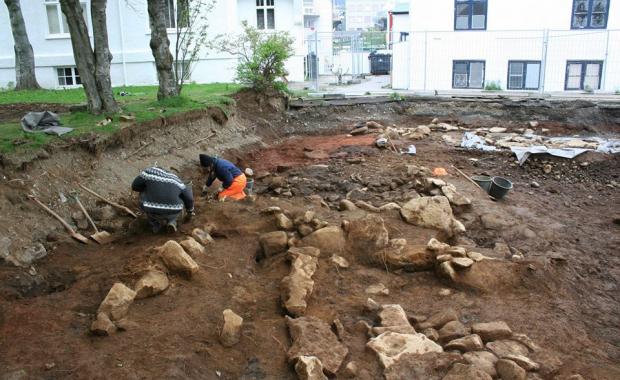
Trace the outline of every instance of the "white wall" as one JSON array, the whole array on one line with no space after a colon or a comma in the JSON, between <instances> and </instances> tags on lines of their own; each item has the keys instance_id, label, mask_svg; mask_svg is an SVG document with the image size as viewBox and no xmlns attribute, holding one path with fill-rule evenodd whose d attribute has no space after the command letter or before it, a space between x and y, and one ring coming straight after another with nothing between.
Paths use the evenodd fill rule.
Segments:
<instances>
[{"instance_id":1,"label":"white wall","mask_svg":"<svg viewBox=\"0 0 620 380\"><path fill-rule=\"evenodd\" d=\"M107 17L110 49L113 56L111 72L113 86L157 84L157 79L152 54L149 46L150 34L146 4L146 0L133 0L130 8L125 0L108 0L107 9ZM42 86L48 88L58 88L58 82L55 68L59 66L74 66L74 59L69 35L48 37L47 15L43 1L22 1L22 10L30 40L34 49L37 79ZM231 34L239 31L241 20L247 19L251 25L256 25L255 0L216 0L214 8L208 17L209 27L208 33L213 37L222 34ZM276 30L289 30L296 40L295 46L296 56L287 61L287 68L290 73L289 80L303 80L303 45L300 41L303 37L303 16L301 16L301 0L276 0ZM191 80L199 83L220 82L229 82L233 80L236 61L233 57L219 52L205 51L193 69ZM0 6L0 44L0 88L15 80L13 42L6 6ZM173 47L175 42L174 30L169 30L169 37Z\"/></svg>"},{"instance_id":2,"label":"white wall","mask_svg":"<svg viewBox=\"0 0 620 380\"><path fill-rule=\"evenodd\" d=\"M620 7L617 1L611 1L607 30L570 30L572 0L555 0L551 1L523 0L516 6L506 6L507 2L488 0L487 31L454 31L454 1L431 1L411 0L409 48L395 51L394 62L394 74L398 79L398 85L402 87L402 78L409 77L409 90L452 90L452 70L453 60L486 60L485 81L500 81L502 88L507 89L508 60L530 60L543 61L543 45L545 29L549 29L546 68L540 75L545 77L544 91L564 91L567 60L605 60L601 92L613 92L620 88L620 32L613 29L620 29ZM402 57L408 50L408 59Z\"/></svg>"}]
</instances>

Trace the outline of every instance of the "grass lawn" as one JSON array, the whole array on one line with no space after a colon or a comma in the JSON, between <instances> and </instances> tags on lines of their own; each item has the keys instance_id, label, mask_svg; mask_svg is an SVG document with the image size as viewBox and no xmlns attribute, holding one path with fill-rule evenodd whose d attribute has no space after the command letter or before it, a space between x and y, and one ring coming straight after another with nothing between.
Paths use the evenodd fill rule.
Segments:
<instances>
[{"instance_id":1,"label":"grass lawn","mask_svg":"<svg viewBox=\"0 0 620 380\"><path fill-rule=\"evenodd\" d=\"M218 83L213 84L188 84L184 85L181 97L162 101L156 101L158 86L141 86L119 87L114 88L115 98L120 105L124 114L131 114L135 116L137 122L152 120L158 118L164 109L166 116L212 106L218 106L224 108L234 102L230 96L242 87L236 84ZM0 91L0 107L12 104L29 103L77 104L86 102L83 88L62 90L6 91ZM61 138L40 133L26 133L22 131L21 126L18 120L0 120L0 153L9 153L37 148L55 139ZM97 126L97 122L105 119L104 115L92 115L86 112L60 114L62 125L76 129L63 137L74 137L80 134L92 132L103 134L110 134L116 132L121 127L117 115L113 116L113 122L105 126ZM129 96L118 96L121 91L127 92Z\"/></svg>"}]
</instances>

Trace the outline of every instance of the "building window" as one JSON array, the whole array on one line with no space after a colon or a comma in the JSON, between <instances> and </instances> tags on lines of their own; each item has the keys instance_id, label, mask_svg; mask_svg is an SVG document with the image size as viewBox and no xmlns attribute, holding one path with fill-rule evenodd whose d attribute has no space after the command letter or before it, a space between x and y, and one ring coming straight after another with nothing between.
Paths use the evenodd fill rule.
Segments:
<instances>
[{"instance_id":1,"label":"building window","mask_svg":"<svg viewBox=\"0 0 620 380\"><path fill-rule=\"evenodd\" d=\"M409 36L409 32L400 32L400 42L404 42L407 41Z\"/></svg>"},{"instance_id":2,"label":"building window","mask_svg":"<svg viewBox=\"0 0 620 380\"><path fill-rule=\"evenodd\" d=\"M57 35L68 34L70 33L67 21L65 15L62 13L60 4L58 0L45 0L46 11L48 26L48 35ZM82 10L85 22L88 28L89 23L88 22L87 4L85 2L81 2Z\"/></svg>"},{"instance_id":3,"label":"building window","mask_svg":"<svg viewBox=\"0 0 620 380\"><path fill-rule=\"evenodd\" d=\"M609 6L609 0L573 0L573 8L571 26L572 29L581 29L585 28L596 29L604 29L607 25Z\"/></svg>"},{"instance_id":4,"label":"building window","mask_svg":"<svg viewBox=\"0 0 620 380\"><path fill-rule=\"evenodd\" d=\"M82 84L77 68L73 67L60 67L56 68L59 86L74 86Z\"/></svg>"},{"instance_id":5,"label":"building window","mask_svg":"<svg viewBox=\"0 0 620 380\"><path fill-rule=\"evenodd\" d=\"M184 28L189 26L189 0L165 0L166 6L166 11L165 15L166 27L169 29L177 29L177 22L180 28Z\"/></svg>"},{"instance_id":6,"label":"building window","mask_svg":"<svg viewBox=\"0 0 620 380\"><path fill-rule=\"evenodd\" d=\"M182 78L185 83L191 79L191 69L190 62L188 61L177 61L176 64L176 74L178 78Z\"/></svg>"},{"instance_id":7,"label":"building window","mask_svg":"<svg viewBox=\"0 0 620 380\"><path fill-rule=\"evenodd\" d=\"M275 29L275 0L256 0L257 28L262 30L267 29Z\"/></svg>"},{"instance_id":8,"label":"building window","mask_svg":"<svg viewBox=\"0 0 620 380\"><path fill-rule=\"evenodd\" d=\"M566 75L565 90L600 90L603 61L567 61Z\"/></svg>"},{"instance_id":9,"label":"building window","mask_svg":"<svg viewBox=\"0 0 620 380\"><path fill-rule=\"evenodd\" d=\"M455 0L455 22L454 26L455 30L485 30L487 22L487 0Z\"/></svg>"},{"instance_id":10,"label":"building window","mask_svg":"<svg viewBox=\"0 0 620 380\"><path fill-rule=\"evenodd\" d=\"M508 72L507 89L518 90L535 90L539 88L539 84L541 64L541 61L509 61L508 66Z\"/></svg>"},{"instance_id":11,"label":"building window","mask_svg":"<svg viewBox=\"0 0 620 380\"><path fill-rule=\"evenodd\" d=\"M453 88L466 88L479 89L483 88L485 72L485 61L453 61Z\"/></svg>"}]
</instances>

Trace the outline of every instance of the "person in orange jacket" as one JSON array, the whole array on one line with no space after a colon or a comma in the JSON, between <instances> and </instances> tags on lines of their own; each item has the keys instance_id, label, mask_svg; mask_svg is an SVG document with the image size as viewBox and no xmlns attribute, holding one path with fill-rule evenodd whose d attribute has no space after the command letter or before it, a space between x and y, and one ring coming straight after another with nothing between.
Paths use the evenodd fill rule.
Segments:
<instances>
[{"instance_id":1,"label":"person in orange jacket","mask_svg":"<svg viewBox=\"0 0 620 380\"><path fill-rule=\"evenodd\" d=\"M247 184L247 180L245 175L242 171L229 161L204 154L199 154L200 163L207 177L206 184L207 187L211 186L216 179L222 182L223 189L218 193L218 199L222 201L230 199L235 200L241 200L246 197L245 190Z\"/></svg>"}]
</instances>

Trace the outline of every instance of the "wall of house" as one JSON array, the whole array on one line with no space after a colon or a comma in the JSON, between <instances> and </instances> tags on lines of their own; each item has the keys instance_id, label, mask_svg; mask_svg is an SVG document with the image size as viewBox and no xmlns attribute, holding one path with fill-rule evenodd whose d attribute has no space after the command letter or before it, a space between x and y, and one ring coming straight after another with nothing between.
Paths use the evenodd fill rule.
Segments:
<instances>
[{"instance_id":1,"label":"wall of house","mask_svg":"<svg viewBox=\"0 0 620 380\"><path fill-rule=\"evenodd\" d=\"M508 7L501 1L488 0L487 31L454 31L454 1L430 2L419 0L412 0L410 11L410 28L413 32L409 36L408 48L395 51L394 62L401 63L394 66L395 75L399 78L399 85L412 90L452 90L452 78L453 60L485 60L485 82L498 81L503 89L507 88L508 60L527 60L546 61L546 66L541 71L541 89L552 92L564 91L567 60L603 60L604 66L600 92L613 92L620 89L620 8L617 2L611 1L607 29L570 30L573 0L556 0L549 2L534 0L523 0L516 6ZM402 77L410 79L408 86L403 86ZM546 56L544 56L543 43L548 40ZM408 69L408 73L395 72ZM408 54L406 59L401 54ZM545 28L548 34L545 38Z\"/></svg>"},{"instance_id":2,"label":"wall of house","mask_svg":"<svg viewBox=\"0 0 620 380\"><path fill-rule=\"evenodd\" d=\"M124 0L108 0L107 17L110 49L113 56L111 72L113 86L132 85L150 85L158 83L153 58L149 45L150 33L146 0L133 0L130 5ZM65 66L74 66L74 59L69 35L49 36L45 3L42 1L22 2L22 10L31 43L35 54L36 72L40 84L46 88L59 88L56 67ZM208 19L210 37L221 35L229 35L239 31L241 20L248 19L251 25L256 25L255 0L216 0ZM290 73L289 80L303 80L303 55L301 51L303 32L303 21L293 9L301 9L301 0L276 0L276 30L292 30L296 41L296 55L287 62L287 68ZM191 80L199 83L228 82L233 81L236 64L236 59L224 53L206 50L192 69ZM0 8L0 36L7 36L0 39L0 87L4 87L15 80L13 44L6 6ZM176 40L174 29L169 29L169 36L172 48Z\"/></svg>"}]
</instances>

